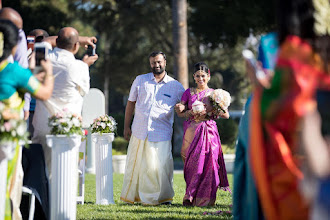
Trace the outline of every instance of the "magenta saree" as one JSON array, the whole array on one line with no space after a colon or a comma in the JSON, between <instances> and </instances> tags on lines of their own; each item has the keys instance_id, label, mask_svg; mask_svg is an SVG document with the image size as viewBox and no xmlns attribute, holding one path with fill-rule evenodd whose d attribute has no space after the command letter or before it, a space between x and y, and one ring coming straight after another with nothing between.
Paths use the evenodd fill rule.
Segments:
<instances>
[{"instance_id":1,"label":"magenta saree","mask_svg":"<svg viewBox=\"0 0 330 220\"><path fill-rule=\"evenodd\" d=\"M211 206L215 204L217 191L218 187L224 190L229 190L230 192L227 176L218 130L213 116L209 116L206 118L199 118L198 120L191 118L184 122L184 134L181 154L184 161L184 176L186 183L186 192L183 201L183 205L202 206ZM208 89L201 92L197 93L195 89L187 89L184 93L181 100L182 103L187 105L189 110L197 99L209 106L209 100L207 97L212 91L212 89Z\"/></svg>"}]
</instances>

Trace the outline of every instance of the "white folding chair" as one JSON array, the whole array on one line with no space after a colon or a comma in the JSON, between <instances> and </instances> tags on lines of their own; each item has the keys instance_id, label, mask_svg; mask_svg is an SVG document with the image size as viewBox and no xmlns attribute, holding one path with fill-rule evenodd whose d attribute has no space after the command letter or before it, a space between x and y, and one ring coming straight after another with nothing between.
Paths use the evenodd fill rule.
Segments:
<instances>
[{"instance_id":1,"label":"white folding chair","mask_svg":"<svg viewBox=\"0 0 330 220\"><path fill-rule=\"evenodd\" d=\"M22 192L23 196L25 194L29 195L30 199L30 201L29 208L30 206L29 215L29 220L33 220L34 219L35 205L35 196L31 189L28 188L24 186L22 186Z\"/></svg>"},{"instance_id":2,"label":"white folding chair","mask_svg":"<svg viewBox=\"0 0 330 220\"><path fill-rule=\"evenodd\" d=\"M83 206L84 202L85 180L85 164L86 158L85 160L86 152L85 154L86 148L86 138L81 144L79 148L79 155L80 157L80 153L84 154L83 155L82 159L79 157L78 168L78 190L77 203L81 203Z\"/></svg>"}]
</instances>

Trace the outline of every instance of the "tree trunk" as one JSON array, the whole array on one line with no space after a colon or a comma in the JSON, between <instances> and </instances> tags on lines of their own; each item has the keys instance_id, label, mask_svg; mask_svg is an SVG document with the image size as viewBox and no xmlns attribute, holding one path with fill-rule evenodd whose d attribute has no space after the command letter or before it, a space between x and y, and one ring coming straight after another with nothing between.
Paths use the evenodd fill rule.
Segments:
<instances>
[{"instance_id":1,"label":"tree trunk","mask_svg":"<svg viewBox=\"0 0 330 220\"><path fill-rule=\"evenodd\" d=\"M172 0L173 35L174 66L173 72L178 80L183 86L186 90L189 86L188 69L188 56L187 23L187 0ZM173 140L173 157L180 157L180 154L183 136L183 118L179 118L175 113L174 127Z\"/></svg>"},{"instance_id":2,"label":"tree trunk","mask_svg":"<svg viewBox=\"0 0 330 220\"><path fill-rule=\"evenodd\" d=\"M179 82L183 85L186 90L189 86L188 73L188 63L187 59L188 51L188 47L187 24L187 0L172 0L172 4L173 30L173 40L174 62L174 67L173 71Z\"/></svg>"}]
</instances>

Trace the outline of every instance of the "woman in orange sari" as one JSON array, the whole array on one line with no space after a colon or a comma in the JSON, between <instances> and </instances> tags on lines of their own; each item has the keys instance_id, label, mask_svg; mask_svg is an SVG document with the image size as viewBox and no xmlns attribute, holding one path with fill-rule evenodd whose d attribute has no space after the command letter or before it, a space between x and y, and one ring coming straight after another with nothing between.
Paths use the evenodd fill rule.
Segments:
<instances>
[{"instance_id":1,"label":"woman in orange sari","mask_svg":"<svg viewBox=\"0 0 330 220\"><path fill-rule=\"evenodd\" d=\"M315 93L320 87L330 89L330 81L328 65L330 44L328 32L321 34L316 29L319 21L312 16L319 11L315 3L323 1L321 0L295 0L285 1L279 0L279 31L280 49L274 77L269 89L257 89L254 94L251 106L250 152L252 169L264 214L266 219L309 219L309 208L299 189L299 184L303 177L302 166L306 161L299 143L300 127L302 120L306 114L316 108ZM329 25L326 21L322 24Z\"/></svg>"}]
</instances>

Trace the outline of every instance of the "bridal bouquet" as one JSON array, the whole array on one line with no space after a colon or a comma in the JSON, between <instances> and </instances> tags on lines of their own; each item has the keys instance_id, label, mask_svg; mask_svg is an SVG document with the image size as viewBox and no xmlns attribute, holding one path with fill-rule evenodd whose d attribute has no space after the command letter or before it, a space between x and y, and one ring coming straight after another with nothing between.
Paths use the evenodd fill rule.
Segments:
<instances>
[{"instance_id":1,"label":"bridal bouquet","mask_svg":"<svg viewBox=\"0 0 330 220\"><path fill-rule=\"evenodd\" d=\"M227 110L229 106L231 101L231 97L229 93L229 92L226 91L222 89L215 89L217 90L213 90L209 97L210 97L210 100L213 107L217 112L219 112L221 111L225 113Z\"/></svg>"},{"instance_id":2,"label":"bridal bouquet","mask_svg":"<svg viewBox=\"0 0 330 220\"><path fill-rule=\"evenodd\" d=\"M83 135L82 122L82 117L75 114L73 114L66 109L63 109L63 111L59 112L52 116L48 119L48 125L51 129L50 134L55 135L72 135L76 134L79 135Z\"/></svg>"},{"instance_id":3,"label":"bridal bouquet","mask_svg":"<svg viewBox=\"0 0 330 220\"><path fill-rule=\"evenodd\" d=\"M192 105L192 109L194 113L199 113L205 110L205 107L203 102L196 100Z\"/></svg>"},{"instance_id":4,"label":"bridal bouquet","mask_svg":"<svg viewBox=\"0 0 330 220\"><path fill-rule=\"evenodd\" d=\"M99 134L106 133L114 133L117 129L117 124L114 118L113 117L106 114L94 119L94 121L91 125L91 129L92 133L101 133Z\"/></svg>"},{"instance_id":5,"label":"bridal bouquet","mask_svg":"<svg viewBox=\"0 0 330 220\"><path fill-rule=\"evenodd\" d=\"M13 142L22 141L26 143L27 143L28 138L27 125L25 121L19 117L19 112L10 110L11 109L6 108L5 104L1 102L0 103L0 142Z\"/></svg>"}]
</instances>

